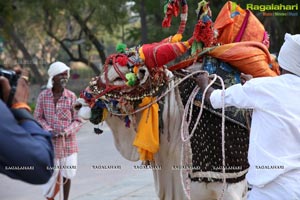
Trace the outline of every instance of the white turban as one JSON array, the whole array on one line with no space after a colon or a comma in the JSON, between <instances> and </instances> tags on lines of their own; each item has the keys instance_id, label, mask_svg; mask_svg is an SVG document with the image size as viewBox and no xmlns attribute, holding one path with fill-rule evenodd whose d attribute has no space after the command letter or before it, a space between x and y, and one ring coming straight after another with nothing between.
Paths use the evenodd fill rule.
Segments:
<instances>
[{"instance_id":1,"label":"white turban","mask_svg":"<svg viewBox=\"0 0 300 200\"><path fill-rule=\"evenodd\" d=\"M49 68L48 70L49 80L48 78L47 88L52 88L53 86L53 77L57 75L66 71L68 72L68 79L70 75L70 68L65 64L61 62L57 61L57 62L52 63Z\"/></svg>"},{"instance_id":2,"label":"white turban","mask_svg":"<svg viewBox=\"0 0 300 200\"><path fill-rule=\"evenodd\" d=\"M286 33L285 36L285 41L280 50L278 58L278 62L280 66L280 67L297 75L300 76L300 34L293 35Z\"/></svg>"}]
</instances>

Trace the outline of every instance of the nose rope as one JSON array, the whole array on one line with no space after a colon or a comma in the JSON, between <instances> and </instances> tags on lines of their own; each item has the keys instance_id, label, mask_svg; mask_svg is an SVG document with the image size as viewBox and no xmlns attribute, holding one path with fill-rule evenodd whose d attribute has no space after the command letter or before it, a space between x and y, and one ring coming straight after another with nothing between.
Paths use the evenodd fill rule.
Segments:
<instances>
[{"instance_id":1,"label":"nose rope","mask_svg":"<svg viewBox=\"0 0 300 200\"><path fill-rule=\"evenodd\" d=\"M111 111L110 113L113 115L118 116L122 116L133 115L142 111L152 106L153 104L158 102L159 101L175 88L187 79L197 74L202 73L207 71L199 70L194 72L193 72L187 75L176 83L173 86L168 89L162 94L153 101L150 103L144 106L139 108L132 112L128 113L124 113L124 114Z\"/></svg>"}]
</instances>

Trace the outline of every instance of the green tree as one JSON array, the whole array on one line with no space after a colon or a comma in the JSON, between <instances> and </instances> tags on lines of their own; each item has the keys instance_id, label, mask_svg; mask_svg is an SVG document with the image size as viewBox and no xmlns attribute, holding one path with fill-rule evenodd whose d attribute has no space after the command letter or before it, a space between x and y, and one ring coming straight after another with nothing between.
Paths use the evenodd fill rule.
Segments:
<instances>
[{"instance_id":1,"label":"green tree","mask_svg":"<svg viewBox=\"0 0 300 200\"><path fill-rule=\"evenodd\" d=\"M96 74L100 74L100 69L99 64L92 62L87 58L87 54L91 51L96 51L103 65L106 59L105 47L101 39L104 32L112 34L115 29L121 27L121 19L126 17L126 7L117 5L111 1L93 1L89 0L87 1L65 1L64 7L58 2L47 1L42 5L43 7L45 24L45 29L48 35L60 44L69 57L70 61L81 62L92 67L92 68ZM122 3L122 1L118 1L118 3ZM60 33L56 32L60 29Z\"/></svg>"},{"instance_id":2,"label":"green tree","mask_svg":"<svg viewBox=\"0 0 300 200\"><path fill-rule=\"evenodd\" d=\"M58 58L66 62L71 61L84 63L92 68L96 74L99 74L102 65L106 59L105 47L116 44L109 44L105 46L105 40L117 42L117 39L113 39L121 36L120 32L115 33L114 31L119 30L124 23L129 23L124 20L128 14L126 5L126 1L117 1L119 2L105 0L67 1L69 0L61 1L47 0L43 1L31 0L24 1L18 0L9 0L0 3L0 24L1 36L6 40L6 51L13 56L19 53L14 51L16 48L22 52L22 56L34 74L37 81L44 81L41 74L45 73L45 68L38 65L35 63L42 63L46 66L54 60L52 57ZM91 57L98 57L99 62ZM18 61L18 65L25 63ZM34 62L39 58L40 62ZM56 48L59 43L59 49ZM49 57L49 51L51 52Z\"/></svg>"},{"instance_id":3,"label":"green tree","mask_svg":"<svg viewBox=\"0 0 300 200\"><path fill-rule=\"evenodd\" d=\"M19 8L22 3L15 2L8 0L0 3L0 33L8 43L8 44L4 46L11 47L7 50L14 55L17 54L15 50L16 48L22 52L22 57L17 63L13 63L13 65L17 64L21 66L21 67L28 66L35 75L35 79L36 78L40 80L43 80L43 76L38 69L36 62L34 62L34 58L31 53L26 46L26 33L19 31L23 29L25 24L21 22L24 22L18 17L20 16L27 17L28 15L27 11ZM14 58L18 59L17 57Z\"/></svg>"},{"instance_id":4,"label":"green tree","mask_svg":"<svg viewBox=\"0 0 300 200\"><path fill-rule=\"evenodd\" d=\"M156 1L152 1L134 0L135 4L132 9L141 16L141 29L135 28L131 29L132 34L135 38L135 40L141 43L149 43L153 42L158 41L171 35L176 33L180 21L180 17L174 18L172 20L172 26L164 30L161 25L164 15L163 11L163 7L165 0ZM260 11L251 11L255 14L265 27L270 36L270 52L278 52L281 45L283 43L284 35L287 32L294 34L300 33L299 19L300 15L299 10L295 11L296 16L287 16L283 17L273 16L263 16L263 13ZM188 19L186 28L183 39L187 39L193 34L194 26L197 22L195 11L198 5L199 0L188 0ZM257 0L238 0L233 2L235 2L245 9L248 3L252 3L258 5L275 4L279 5L280 4L296 4L299 2L296 0L291 0L287 2L280 0L275 0L264 2ZM224 5L228 1L224 0L210 0L209 3L213 14L212 19L215 20L218 14Z\"/></svg>"}]
</instances>

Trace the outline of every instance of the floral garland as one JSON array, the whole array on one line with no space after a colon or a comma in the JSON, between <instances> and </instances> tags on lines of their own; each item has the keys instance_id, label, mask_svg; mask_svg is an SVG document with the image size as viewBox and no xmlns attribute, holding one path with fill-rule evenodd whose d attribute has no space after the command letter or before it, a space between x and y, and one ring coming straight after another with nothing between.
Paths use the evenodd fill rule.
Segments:
<instances>
[{"instance_id":1,"label":"floral garland","mask_svg":"<svg viewBox=\"0 0 300 200\"><path fill-rule=\"evenodd\" d=\"M203 20L199 20L195 27L193 35L196 42L201 42L205 45L202 47L209 47L216 43L216 38L214 37L214 33L211 21L204 22Z\"/></svg>"}]
</instances>

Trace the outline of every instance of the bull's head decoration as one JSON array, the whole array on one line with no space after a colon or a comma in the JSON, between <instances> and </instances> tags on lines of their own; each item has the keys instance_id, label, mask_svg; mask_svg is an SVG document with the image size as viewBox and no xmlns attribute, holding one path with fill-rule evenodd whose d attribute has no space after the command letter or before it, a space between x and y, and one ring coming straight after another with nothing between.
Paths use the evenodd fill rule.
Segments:
<instances>
[{"instance_id":1,"label":"bull's head decoration","mask_svg":"<svg viewBox=\"0 0 300 200\"><path fill-rule=\"evenodd\" d=\"M166 39L158 43L146 44L140 47L128 49L121 53L110 55L106 60L102 73L98 77L94 77L90 83L90 88L94 95L94 96L98 98L103 96L110 99L130 101L138 101L148 96L156 96L166 84L168 80L164 71L164 65L187 51L190 46L189 42L180 42L170 43Z\"/></svg>"}]
</instances>

